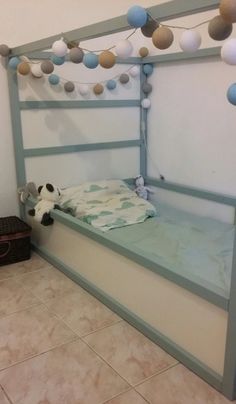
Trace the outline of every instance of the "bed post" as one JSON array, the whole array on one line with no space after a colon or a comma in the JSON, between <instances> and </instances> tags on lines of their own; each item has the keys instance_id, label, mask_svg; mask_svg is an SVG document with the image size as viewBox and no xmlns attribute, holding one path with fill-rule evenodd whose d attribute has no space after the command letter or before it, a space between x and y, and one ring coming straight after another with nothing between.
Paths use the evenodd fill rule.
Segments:
<instances>
[{"instance_id":1,"label":"bed post","mask_svg":"<svg viewBox=\"0 0 236 404\"><path fill-rule=\"evenodd\" d=\"M15 159L16 169L17 187L25 185L26 181L25 163L24 156L24 152L22 132L21 114L20 109L19 96L18 85L17 72L7 67L9 93L11 116L12 128L14 148ZM24 205L19 202L20 217L23 218L25 213Z\"/></svg>"},{"instance_id":2,"label":"bed post","mask_svg":"<svg viewBox=\"0 0 236 404\"><path fill-rule=\"evenodd\" d=\"M226 344L225 359L223 379L222 384L222 392L228 399L232 400L236 400L236 230L235 232L234 239L232 268L231 283L230 296L229 303L228 322ZM235 219L236 217L236 209L235 211Z\"/></svg>"},{"instance_id":3,"label":"bed post","mask_svg":"<svg viewBox=\"0 0 236 404\"><path fill-rule=\"evenodd\" d=\"M141 140L140 149L140 174L144 177L148 176L147 175L147 152L146 148L147 142L147 109L142 108L141 103L142 99L146 97L145 96L142 90L143 83L145 82L146 77L142 70L143 65L141 63L140 68L140 142Z\"/></svg>"}]
</instances>

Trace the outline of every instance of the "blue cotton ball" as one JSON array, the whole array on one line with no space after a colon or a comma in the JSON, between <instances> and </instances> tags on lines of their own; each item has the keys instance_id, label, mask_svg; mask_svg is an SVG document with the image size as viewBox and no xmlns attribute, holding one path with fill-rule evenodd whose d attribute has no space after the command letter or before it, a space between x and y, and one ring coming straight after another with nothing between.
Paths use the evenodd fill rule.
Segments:
<instances>
[{"instance_id":1,"label":"blue cotton ball","mask_svg":"<svg viewBox=\"0 0 236 404\"><path fill-rule=\"evenodd\" d=\"M229 102L233 105L236 105L236 83L235 83L233 84L232 84L229 88L227 92L227 98Z\"/></svg>"},{"instance_id":2,"label":"blue cotton ball","mask_svg":"<svg viewBox=\"0 0 236 404\"><path fill-rule=\"evenodd\" d=\"M117 84L115 80L109 80L106 84L106 86L108 90L112 90L116 88Z\"/></svg>"},{"instance_id":3,"label":"blue cotton ball","mask_svg":"<svg viewBox=\"0 0 236 404\"><path fill-rule=\"evenodd\" d=\"M127 15L128 24L136 28L144 26L146 24L148 16L146 11L143 7L139 6L134 6L129 9Z\"/></svg>"},{"instance_id":4,"label":"blue cotton ball","mask_svg":"<svg viewBox=\"0 0 236 404\"><path fill-rule=\"evenodd\" d=\"M51 62L52 60L53 64L58 65L62 65L65 61L65 56L60 57L55 55L52 55L51 58Z\"/></svg>"},{"instance_id":5,"label":"blue cotton ball","mask_svg":"<svg viewBox=\"0 0 236 404\"><path fill-rule=\"evenodd\" d=\"M8 66L11 68L16 70L18 65L20 64L21 60L17 57L12 57L9 61Z\"/></svg>"},{"instance_id":6,"label":"blue cotton ball","mask_svg":"<svg viewBox=\"0 0 236 404\"><path fill-rule=\"evenodd\" d=\"M93 69L97 67L99 63L99 59L97 55L93 53L87 53L86 55L85 53L83 60L83 64L88 68Z\"/></svg>"},{"instance_id":7,"label":"blue cotton ball","mask_svg":"<svg viewBox=\"0 0 236 404\"><path fill-rule=\"evenodd\" d=\"M143 73L148 76L150 76L153 72L153 65L151 64L144 64L143 67Z\"/></svg>"},{"instance_id":8,"label":"blue cotton ball","mask_svg":"<svg viewBox=\"0 0 236 404\"><path fill-rule=\"evenodd\" d=\"M48 80L51 85L55 85L59 84L60 80L59 76L55 74L51 74L48 78Z\"/></svg>"}]
</instances>

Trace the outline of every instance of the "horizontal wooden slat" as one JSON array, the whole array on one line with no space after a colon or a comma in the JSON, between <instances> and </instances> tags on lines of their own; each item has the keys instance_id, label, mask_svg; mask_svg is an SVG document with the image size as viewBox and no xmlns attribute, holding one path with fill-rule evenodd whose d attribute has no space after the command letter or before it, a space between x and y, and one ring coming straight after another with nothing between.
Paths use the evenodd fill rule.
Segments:
<instances>
[{"instance_id":1,"label":"horizontal wooden slat","mask_svg":"<svg viewBox=\"0 0 236 404\"><path fill-rule=\"evenodd\" d=\"M183 16L202 12L217 8L219 4L219 0L174 0L159 5L148 8L147 10L152 16L160 21L165 21L169 19L177 18ZM126 14L121 16L100 22L64 33L64 35L68 41L77 40L81 41L90 39L128 30L131 29L127 21L127 17ZM53 42L61 38L62 33L58 33L58 34L20 46L16 47L12 49L12 55L23 55L33 51L45 50L51 48Z\"/></svg>"},{"instance_id":2,"label":"horizontal wooden slat","mask_svg":"<svg viewBox=\"0 0 236 404\"><path fill-rule=\"evenodd\" d=\"M54 100L50 101L20 101L20 110L43 109L69 109L80 108L78 109L87 108L99 108L134 107L140 107L140 101L141 100L137 99L129 100L86 100L82 101L74 100L62 101L64 100L58 101Z\"/></svg>"},{"instance_id":3,"label":"horizontal wooden slat","mask_svg":"<svg viewBox=\"0 0 236 404\"><path fill-rule=\"evenodd\" d=\"M96 143L86 144L72 145L52 147L42 148L38 148L24 149L24 157L33 157L53 155L81 152L89 151L102 150L122 148L137 147L141 146L141 142L138 138L138 140L130 140L124 141Z\"/></svg>"},{"instance_id":4,"label":"horizontal wooden slat","mask_svg":"<svg viewBox=\"0 0 236 404\"><path fill-rule=\"evenodd\" d=\"M214 48L209 48L201 49L193 53L178 52L162 55L150 56L143 59L143 63L165 63L178 61L182 61L200 59L212 57L220 57L221 47L212 47Z\"/></svg>"},{"instance_id":5,"label":"horizontal wooden slat","mask_svg":"<svg viewBox=\"0 0 236 404\"><path fill-rule=\"evenodd\" d=\"M160 188L195 197L208 200L222 204L231 206L236 207L236 197L217 193L204 190L183 185L169 182L149 177L146 177L145 180L148 185L152 185L157 187Z\"/></svg>"}]
</instances>

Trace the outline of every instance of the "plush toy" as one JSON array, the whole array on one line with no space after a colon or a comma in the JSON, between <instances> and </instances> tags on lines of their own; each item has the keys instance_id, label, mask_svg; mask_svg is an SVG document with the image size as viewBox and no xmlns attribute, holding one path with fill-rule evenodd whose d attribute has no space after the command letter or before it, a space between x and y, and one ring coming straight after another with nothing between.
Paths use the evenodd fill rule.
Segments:
<instances>
[{"instance_id":1,"label":"plush toy","mask_svg":"<svg viewBox=\"0 0 236 404\"><path fill-rule=\"evenodd\" d=\"M146 187L144 184L144 178L140 175L135 178L135 184L136 186L135 191L137 195L141 198L145 199L146 201L148 198L148 193L150 193L152 192L150 188Z\"/></svg>"},{"instance_id":2,"label":"plush toy","mask_svg":"<svg viewBox=\"0 0 236 404\"><path fill-rule=\"evenodd\" d=\"M50 216L50 211L53 209L60 209L59 205L57 205L58 200L59 201L61 193L58 187L55 186L49 183L45 184L47 185L39 186L38 190L40 201L35 205L34 209L32 209L28 212L30 216L34 217L36 221L40 222L42 225L47 226L53 224L53 220Z\"/></svg>"},{"instance_id":3,"label":"plush toy","mask_svg":"<svg viewBox=\"0 0 236 404\"><path fill-rule=\"evenodd\" d=\"M21 202L24 203L25 203L30 196L31 196L36 199L38 198L39 194L37 189L35 183L31 182L29 182L23 187L18 188L18 193L20 197Z\"/></svg>"}]
</instances>

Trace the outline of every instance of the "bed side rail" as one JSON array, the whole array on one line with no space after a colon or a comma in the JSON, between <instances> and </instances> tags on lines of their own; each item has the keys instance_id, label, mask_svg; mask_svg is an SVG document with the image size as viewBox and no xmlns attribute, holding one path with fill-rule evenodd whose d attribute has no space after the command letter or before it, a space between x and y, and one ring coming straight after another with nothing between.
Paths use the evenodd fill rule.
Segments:
<instances>
[{"instance_id":1,"label":"bed side rail","mask_svg":"<svg viewBox=\"0 0 236 404\"><path fill-rule=\"evenodd\" d=\"M168 190L198 198L203 199L209 200L217 203L231 206L236 208L236 197L228 195L213 192L183 185L165 181L157 179L150 177L145 177L145 181L147 185L149 185Z\"/></svg>"}]
</instances>

